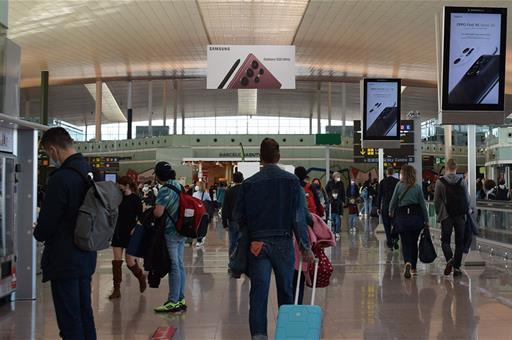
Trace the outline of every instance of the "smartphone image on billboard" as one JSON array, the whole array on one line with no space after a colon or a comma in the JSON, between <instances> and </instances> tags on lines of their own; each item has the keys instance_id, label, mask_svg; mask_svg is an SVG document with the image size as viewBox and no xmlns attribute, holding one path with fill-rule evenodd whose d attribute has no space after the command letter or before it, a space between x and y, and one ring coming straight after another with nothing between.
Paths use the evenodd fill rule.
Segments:
<instances>
[{"instance_id":1,"label":"smartphone image on billboard","mask_svg":"<svg viewBox=\"0 0 512 340\"><path fill-rule=\"evenodd\" d=\"M372 137L387 136L389 135L392 129L397 123L399 121L398 110L396 106L391 107L386 107L379 115L372 125L368 128L366 133L368 137Z\"/></svg>"},{"instance_id":2,"label":"smartphone image on billboard","mask_svg":"<svg viewBox=\"0 0 512 340\"><path fill-rule=\"evenodd\" d=\"M245 60L239 68L229 84L227 88L232 89L280 89L282 85L276 77L257 59L255 55L251 53L247 56Z\"/></svg>"},{"instance_id":3,"label":"smartphone image on billboard","mask_svg":"<svg viewBox=\"0 0 512 340\"><path fill-rule=\"evenodd\" d=\"M223 89L228 80L229 80L236 69L240 63L240 59L237 59L228 72L218 87L218 89Z\"/></svg>"},{"instance_id":4,"label":"smartphone image on billboard","mask_svg":"<svg viewBox=\"0 0 512 340\"><path fill-rule=\"evenodd\" d=\"M487 95L496 85L500 78L500 55L482 55L476 60L453 89L449 92L449 102L454 104L458 103L471 104L480 104Z\"/></svg>"}]
</instances>

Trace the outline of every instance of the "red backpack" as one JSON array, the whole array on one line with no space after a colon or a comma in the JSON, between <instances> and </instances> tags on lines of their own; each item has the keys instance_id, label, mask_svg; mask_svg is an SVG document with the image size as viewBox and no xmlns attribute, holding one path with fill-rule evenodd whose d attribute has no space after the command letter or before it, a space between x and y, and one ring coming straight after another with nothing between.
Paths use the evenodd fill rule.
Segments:
<instances>
[{"instance_id":1,"label":"red backpack","mask_svg":"<svg viewBox=\"0 0 512 340\"><path fill-rule=\"evenodd\" d=\"M312 248L316 258L318 258L318 272L317 279L316 288L324 288L328 286L330 282L330 278L333 272L333 268L332 264L329 259L326 255L323 248L316 246ZM313 282L313 278L315 267L314 263L309 265L308 272L311 276L311 283Z\"/></svg>"},{"instance_id":2,"label":"red backpack","mask_svg":"<svg viewBox=\"0 0 512 340\"><path fill-rule=\"evenodd\" d=\"M206 210L204 203L200 200L189 195L172 185L165 185L169 188L177 193L179 196L178 221L175 220L169 215L171 219L174 223L177 231L180 235L191 238L200 238L206 236L209 222L209 216Z\"/></svg>"},{"instance_id":3,"label":"red backpack","mask_svg":"<svg viewBox=\"0 0 512 340\"><path fill-rule=\"evenodd\" d=\"M312 184L308 183L304 186L304 192L305 190L307 204L309 212L316 214L320 216L323 216L325 212L321 204L317 207L313 191L311 189L311 185Z\"/></svg>"}]
</instances>

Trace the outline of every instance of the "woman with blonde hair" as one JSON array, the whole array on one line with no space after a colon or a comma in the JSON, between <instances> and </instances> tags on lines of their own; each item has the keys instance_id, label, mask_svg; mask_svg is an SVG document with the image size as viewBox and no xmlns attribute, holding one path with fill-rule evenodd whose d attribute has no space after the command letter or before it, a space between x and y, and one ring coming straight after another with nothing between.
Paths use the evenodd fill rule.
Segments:
<instances>
[{"instance_id":1,"label":"woman with blonde hair","mask_svg":"<svg viewBox=\"0 0 512 340\"><path fill-rule=\"evenodd\" d=\"M405 264L405 269L404 274L405 278L409 278L413 275L417 274L416 268L418 256L418 238L423 228L428 228L428 214L423 194L422 187L416 183L416 171L411 165L405 165L401 168L400 177L400 181L395 188L389 207L389 216L393 218L393 222L395 229L400 235L403 256Z\"/></svg>"}]
</instances>

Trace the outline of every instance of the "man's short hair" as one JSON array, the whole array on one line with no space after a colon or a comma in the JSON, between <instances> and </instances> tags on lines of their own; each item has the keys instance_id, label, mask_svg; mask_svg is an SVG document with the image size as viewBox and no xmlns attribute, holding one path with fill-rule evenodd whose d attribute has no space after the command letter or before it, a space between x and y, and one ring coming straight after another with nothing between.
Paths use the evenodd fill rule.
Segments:
<instances>
[{"instance_id":1,"label":"man's short hair","mask_svg":"<svg viewBox=\"0 0 512 340\"><path fill-rule=\"evenodd\" d=\"M69 134L64 128L60 127L54 127L44 132L42 137L40 141L40 145L44 148L49 148L47 147L53 146L58 147L62 149L67 149L73 146L73 140Z\"/></svg>"},{"instance_id":2,"label":"man's short hair","mask_svg":"<svg viewBox=\"0 0 512 340\"><path fill-rule=\"evenodd\" d=\"M449 159L446 163L446 169L448 169L450 171L456 171L457 169L457 164L455 160L453 159Z\"/></svg>"},{"instance_id":3,"label":"man's short hair","mask_svg":"<svg viewBox=\"0 0 512 340\"><path fill-rule=\"evenodd\" d=\"M389 167L388 169L387 167L387 173L390 177L391 176L394 174L394 169L393 167Z\"/></svg>"},{"instance_id":4,"label":"man's short hair","mask_svg":"<svg viewBox=\"0 0 512 340\"><path fill-rule=\"evenodd\" d=\"M269 164L276 163L279 161L280 155L279 145L274 139L270 138L265 138L262 142L260 148L260 159L265 163Z\"/></svg>"},{"instance_id":5,"label":"man's short hair","mask_svg":"<svg viewBox=\"0 0 512 340\"><path fill-rule=\"evenodd\" d=\"M243 182L244 178L242 173L240 172L235 172L233 175L233 182L237 184L239 184Z\"/></svg>"}]
</instances>

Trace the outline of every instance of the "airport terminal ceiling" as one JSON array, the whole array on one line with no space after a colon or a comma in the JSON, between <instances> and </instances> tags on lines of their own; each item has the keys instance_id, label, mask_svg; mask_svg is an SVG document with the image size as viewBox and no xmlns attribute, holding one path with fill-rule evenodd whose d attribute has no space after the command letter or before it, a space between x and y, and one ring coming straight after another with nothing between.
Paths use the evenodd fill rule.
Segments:
<instances>
[{"instance_id":1,"label":"airport terminal ceiling","mask_svg":"<svg viewBox=\"0 0 512 340\"><path fill-rule=\"evenodd\" d=\"M237 93L228 91L205 91L206 61L206 44L279 44L296 46L297 91L258 91L258 115L308 117L313 111L316 118L317 82L322 81L322 117L327 118L327 81L333 81L333 120L341 113L341 85L347 82L347 120L359 118L359 90L357 81L362 77L400 77L405 85L402 111L419 110L425 119L437 116L436 81L436 53L434 19L436 13L441 13L443 5L475 5L473 1L336 1L305 0L217 1L204 0L190 1L10 1L9 37L22 47L22 111L38 113L40 70L48 69L50 73L50 115L81 125L89 113L94 112L94 101L82 84L104 79L122 110L126 108L127 79L144 79L134 84L134 120L147 120L147 79L153 78L153 102L154 120L161 114L161 78L183 78L179 114L183 111L187 117L237 115ZM486 5L512 8L511 1L485 1ZM507 93L512 93L512 76L507 76ZM512 39L512 26L509 25L508 40ZM512 53L508 53L510 71Z\"/></svg>"}]
</instances>

